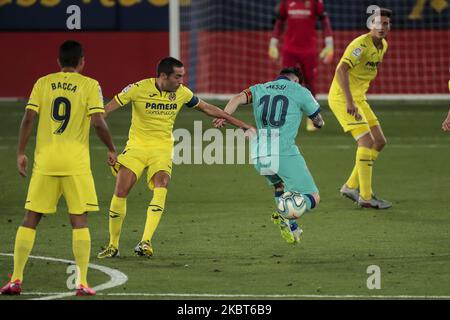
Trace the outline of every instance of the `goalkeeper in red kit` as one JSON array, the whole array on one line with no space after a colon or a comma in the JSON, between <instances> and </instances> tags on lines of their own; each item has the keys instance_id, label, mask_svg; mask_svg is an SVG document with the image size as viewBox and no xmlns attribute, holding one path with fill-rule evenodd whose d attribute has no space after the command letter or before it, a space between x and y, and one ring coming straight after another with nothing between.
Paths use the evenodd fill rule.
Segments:
<instances>
[{"instance_id":1,"label":"goalkeeper in red kit","mask_svg":"<svg viewBox=\"0 0 450 320\"><path fill-rule=\"evenodd\" d=\"M319 62L319 56L325 64L331 63L333 59L333 43L331 23L328 17L322 0L281 0L276 9L276 19L269 47L269 57L278 62L280 58L279 42L282 38L281 57L282 67L287 67L296 66L300 68L304 77L304 85L315 95L315 84L317 73L317 69ZM319 55L318 50L316 24L316 20L320 20L325 37L325 46ZM316 129L309 120L307 126L307 131L312 131Z\"/></svg>"}]
</instances>

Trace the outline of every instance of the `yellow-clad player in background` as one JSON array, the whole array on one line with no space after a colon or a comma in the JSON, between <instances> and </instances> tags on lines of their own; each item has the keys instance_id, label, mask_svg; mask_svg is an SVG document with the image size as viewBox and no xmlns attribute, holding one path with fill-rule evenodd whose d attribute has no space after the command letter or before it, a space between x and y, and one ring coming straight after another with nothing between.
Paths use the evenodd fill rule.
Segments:
<instances>
[{"instance_id":1,"label":"yellow-clad player in background","mask_svg":"<svg viewBox=\"0 0 450 320\"><path fill-rule=\"evenodd\" d=\"M388 47L388 43L385 39L390 31L390 19L392 12L387 9L378 9L371 21L371 31L353 40L346 49L337 68L330 90L328 99L329 105L345 132L349 132L357 142L356 162L350 177L340 190L341 194L355 201L362 207L385 209L393 206L390 202L376 198L372 191L372 167L380 152L386 144L386 139L376 116L367 102L366 93L372 80L376 77L379 65L382 61Z\"/></svg>"},{"instance_id":2,"label":"yellow-clad player in background","mask_svg":"<svg viewBox=\"0 0 450 320\"><path fill-rule=\"evenodd\" d=\"M134 250L137 255L149 257L153 255L151 240L164 210L167 191L172 169L172 157L174 140L172 132L175 119L184 104L189 108L195 108L214 118L222 118L233 125L246 129L254 129L251 126L230 116L222 110L199 99L186 87L182 84L185 71L182 62L172 57L168 57L161 60L157 67L157 77L145 79L128 86L105 106L107 114L132 102L132 117L128 142L115 167L117 174L116 184L109 211L109 229L110 237L109 244L98 254L98 258L111 258L119 255L119 239L123 222L126 214L126 203L128 194L147 167L147 182L149 189L153 190L153 197L150 202L147 211L147 218L142 238Z\"/></svg>"},{"instance_id":3,"label":"yellow-clad player in background","mask_svg":"<svg viewBox=\"0 0 450 320\"><path fill-rule=\"evenodd\" d=\"M117 157L110 133L103 117L104 110L102 93L97 81L80 74L85 64L82 47L77 41L66 41L60 46L58 62L61 68L60 72L50 74L39 79L34 86L21 124L17 152L17 165L20 174L25 177L27 169L27 157L25 153L26 146L32 131L34 119L39 114L33 170L25 205L27 211L23 222L17 232L14 251L14 271L10 282L1 289L1 294L20 294L24 268L34 244L37 226L43 214L55 213L59 197L63 195L67 204L73 230L72 237L73 252L78 271L77 295L94 295L95 291L88 287L87 272L89 262L91 241L87 221L87 212L99 210L94 183L90 167L89 138L90 124L94 126L99 137L108 148L108 164L114 165Z\"/></svg>"}]
</instances>

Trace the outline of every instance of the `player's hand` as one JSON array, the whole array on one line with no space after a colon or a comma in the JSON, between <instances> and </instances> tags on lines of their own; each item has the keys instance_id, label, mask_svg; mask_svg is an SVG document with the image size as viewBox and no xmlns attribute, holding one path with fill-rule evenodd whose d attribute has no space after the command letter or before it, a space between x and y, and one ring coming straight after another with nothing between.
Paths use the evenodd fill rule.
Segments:
<instances>
[{"instance_id":1,"label":"player's hand","mask_svg":"<svg viewBox=\"0 0 450 320\"><path fill-rule=\"evenodd\" d=\"M357 121L361 121L362 119L361 115L359 114L358 109L355 105L354 102L350 102L352 103L347 103L347 113L353 116L354 116Z\"/></svg>"},{"instance_id":2,"label":"player's hand","mask_svg":"<svg viewBox=\"0 0 450 320\"><path fill-rule=\"evenodd\" d=\"M244 136L250 140L251 139L255 136L257 135L257 131L256 128L252 127L250 128L246 130L245 129Z\"/></svg>"},{"instance_id":3,"label":"player's hand","mask_svg":"<svg viewBox=\"0 0 450 320\"><path fill-rule=\"evenodd\" d=\"M226 124L226 120L222 118L216 118L214 119L213 120L213 124L215 128L221 128L225 126Z\"/></svg>"},{"instance_id":4,"label":"player's hand","mask_svg":"<svg viewBox=\"0 0 450 320\"><path fill-rule=\"evenodd\" d=\"M444 121L442 124L442 130L446 132L450 130L450 116L448 116Z\"/></svg>"},{"instance_id":5,"label":"player's hand","mask_svg":"<svg viewBox=\"0 0 450 320\"><path fill-rule=\"evenodd\" d=\"M114 166L117 161L117 155L116 151L108 151L107 157L107 162L109 166Z\"/></svg>"},{"instance_id":6,"label":"player's hand","mask_svg":"<svg viewBox=\"0 0 450 320\"><path fill-rule=\"evenodd\" d=\"M334 51L333 48L326 47L321 51L320 55L320 59L321 58L324 64L330 64L333 60L334 55Z\"/></svg>"},{"instance_id":7,"label":"player's hand","mask_svg":"<svg viewBox=\"0 0 450 320\"><path fill-rule=\"evenodd\" d=\"M333 60L334 52L334 48L333 41L332 37L327 37L325 40L326 45L324 49L321 51L320 56L319 56L322 60L324 64L330 64Z\"/></svg>"},{"instance_id":8,"label":"player's hand","mask_svg":"<svg viewBox=\"0 0 450 320\"><path fill-rule=\"evenodd\" d=\"M26 177L27 175L27 167L28 159L26 155L22 154L18 155L17 156L17 166L19 173L22 177Z\"/></svg>"},{"instance_id":9,"label":"player's hand","mask_svg":"<svg viewBox=\"0 0 450 320\"><path fill-rule=\"evenodd\" d=\"M270 40L268 53L269 57L273 60L278 61L279 57L279 51L278 46L279 40L275 38L271 38Z\"/></svg>"}]
</instances>

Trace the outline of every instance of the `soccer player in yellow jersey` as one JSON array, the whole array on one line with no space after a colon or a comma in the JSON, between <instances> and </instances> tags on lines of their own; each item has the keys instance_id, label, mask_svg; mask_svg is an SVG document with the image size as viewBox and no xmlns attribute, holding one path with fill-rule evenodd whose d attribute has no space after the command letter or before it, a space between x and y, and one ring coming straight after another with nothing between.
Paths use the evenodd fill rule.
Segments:
<instances>
[{"instance_id":1,"label":"soccer player in yellow jersey","mask_svg":"<svg viewBox=\"0 0 450 320\"><path fill-rule=\"evenodd\" d=\"M95 291L88 287L87 272L90 254L90 235L87 223L87 212L99 210L94 183L90 167L89 140L90 125L93 125L98 136L108 148L108 164L114 165L117 157L109 130L103 118L104 109L102 93L98 81L80 74L85 64L82 46L76 41L66 41L60 46L58 62L61 68L60 72L50 74L39 79L34 86L21 124L17 152L17 164L20 175L26 177L28 160L25 151L33 126L34 120L38 116L38 124L33 169L25 205L26 212L24 220L17 232L14 251L14 270L10 282L1 289L1 294L20 294L24 269L35 240L36 228L43 215L55 213L59 197L63 195L67 204L73 230L72 237L72 247L78 271L76 295L94 295Z\"/></svg>"},{"instance_id":2,"label":"soccer player in yellow jersey","mask_svg":"<svg viewBox=\"0 0 450 320\"><path fill-rule=\"evenodd\" d=\"M372 191L372 165L387 142L381 127L379 121L367 102L366 93L372 80L376 77L379 64L381 63L388 47L388 43L385 39L390 31L390 19L392 12L387 9L378 9L371 21L371 31L353 40L346 49L338 65L330 90L328 99L329 105L345 132L349 132L357 142L356 162L353 170L348 180L341 188L341 194L357 202L359 206L380 209L385 209L393 206L390 202L376 198Z\"/></svg>"},{"instance_id":3,"label":"soccer player in yellow jersey","mask_svg":"<svg viewBox=\"0 0 450 320\"><path fill-rule=\"evenodd\" d=\"M195 108L214 118L222 118L239 128L255 130L253 127L229 115L219 108L201 100L182 84L185 71L182 62L172 57L168 57L161 60L157 67L157 77L145 79L128 86L105 106L106 114L126 105L131 102L132 110L132 118L129 133L129 139L123 152L119 156L115 167L117 174L116 184L109 211L109 226L110 240L108 245L98 254L98 258L111 258L119 255L119 239L124 218L126 214L126 203L128 194L147 167L147 182L149 189L153 190L153 197L150 202L147 211L147 218L142 238L134 250L137 255L151 257L153 253L151 241L164 209L168 186L172 169L173 137L172 133L174 122L183 105L191 109Z\"/></svg>"}]
</instances>

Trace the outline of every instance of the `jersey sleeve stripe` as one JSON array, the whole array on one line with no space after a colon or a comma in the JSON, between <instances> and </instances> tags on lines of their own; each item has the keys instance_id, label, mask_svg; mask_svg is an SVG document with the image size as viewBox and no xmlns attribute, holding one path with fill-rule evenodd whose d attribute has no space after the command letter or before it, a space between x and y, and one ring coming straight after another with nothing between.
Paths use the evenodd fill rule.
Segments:
<instances>
[{"instance_id":1,"label":"jersey sleeve stripe","mask_svg":"<svg viewBox=\"0 0 450 320\"><path fill-rule=\"evenodd\" d=\"M35 104L28 103L26 106L35 106L33 107L39 108L39 106Z\"/></svg>"},{"instance_id":2,"label":"jersey sleeve stripe","mask_svg":"<svg viewBox=\"0 0 450 320\"><path fill-rule=\"evenodd\" d=\"M342 62L346 62L347 64L351 63L350 64L352 68L355 67L355 66L352 61L348 58L344 58L345 61Z\"/></svg>"},{"instance_id":3,"label":"jersey sleeve stripe","mask_svg":"<svg viewBox=\"0 0 450 320\"><path fill-rule=\"evenodd\" d=\"M115 95L115 98L118 103L122 106L124 105L122 101L120 99L118 95Z\"/></svg>"},{"instance_id":4,"label":"jersey sleeve stripe","mask_svg":"<svg viewBox=\"0 0 450 320\"><path fill-rule=\"evenodd\" d=\"M197 106L198 105L200 101L198 97L194 96L193 96L191 100L187 103L186 104L188 108L192 108Z\"/></svg>"},{"instance_id":5,"label":"jersey sleeve stripe","mask_svg":"<svg viewBox=\"0 0 450 320\"><path fill-rule=\"evenodd\" d=\"M311 119L312 119L318 115L321 111L321 109L319 108L312 114L307 116Z\"/></svg>"},{"instance_id":6,"label":"jersey sleeve stripe","mask_svg":"<svg viewBox=\"0 0 450 320\"><path fill-rule=\"evenodd\" d=\"M100 107L91 107L93 108L89 108L89 110L100 109L104 110L104 108Z\"/></svg>"},{"instance_id":7,"label":"jersey sleeve stripe","mask_svg":"<svg viewBox=\"0 0 450 320\"><path fill-rule=\"evenodd\" d=\"M247 101L247 105L248 104L252 102L252 94L250 89L247 89L243 91L245 93Z\"/></svg>"}]
</instances>

